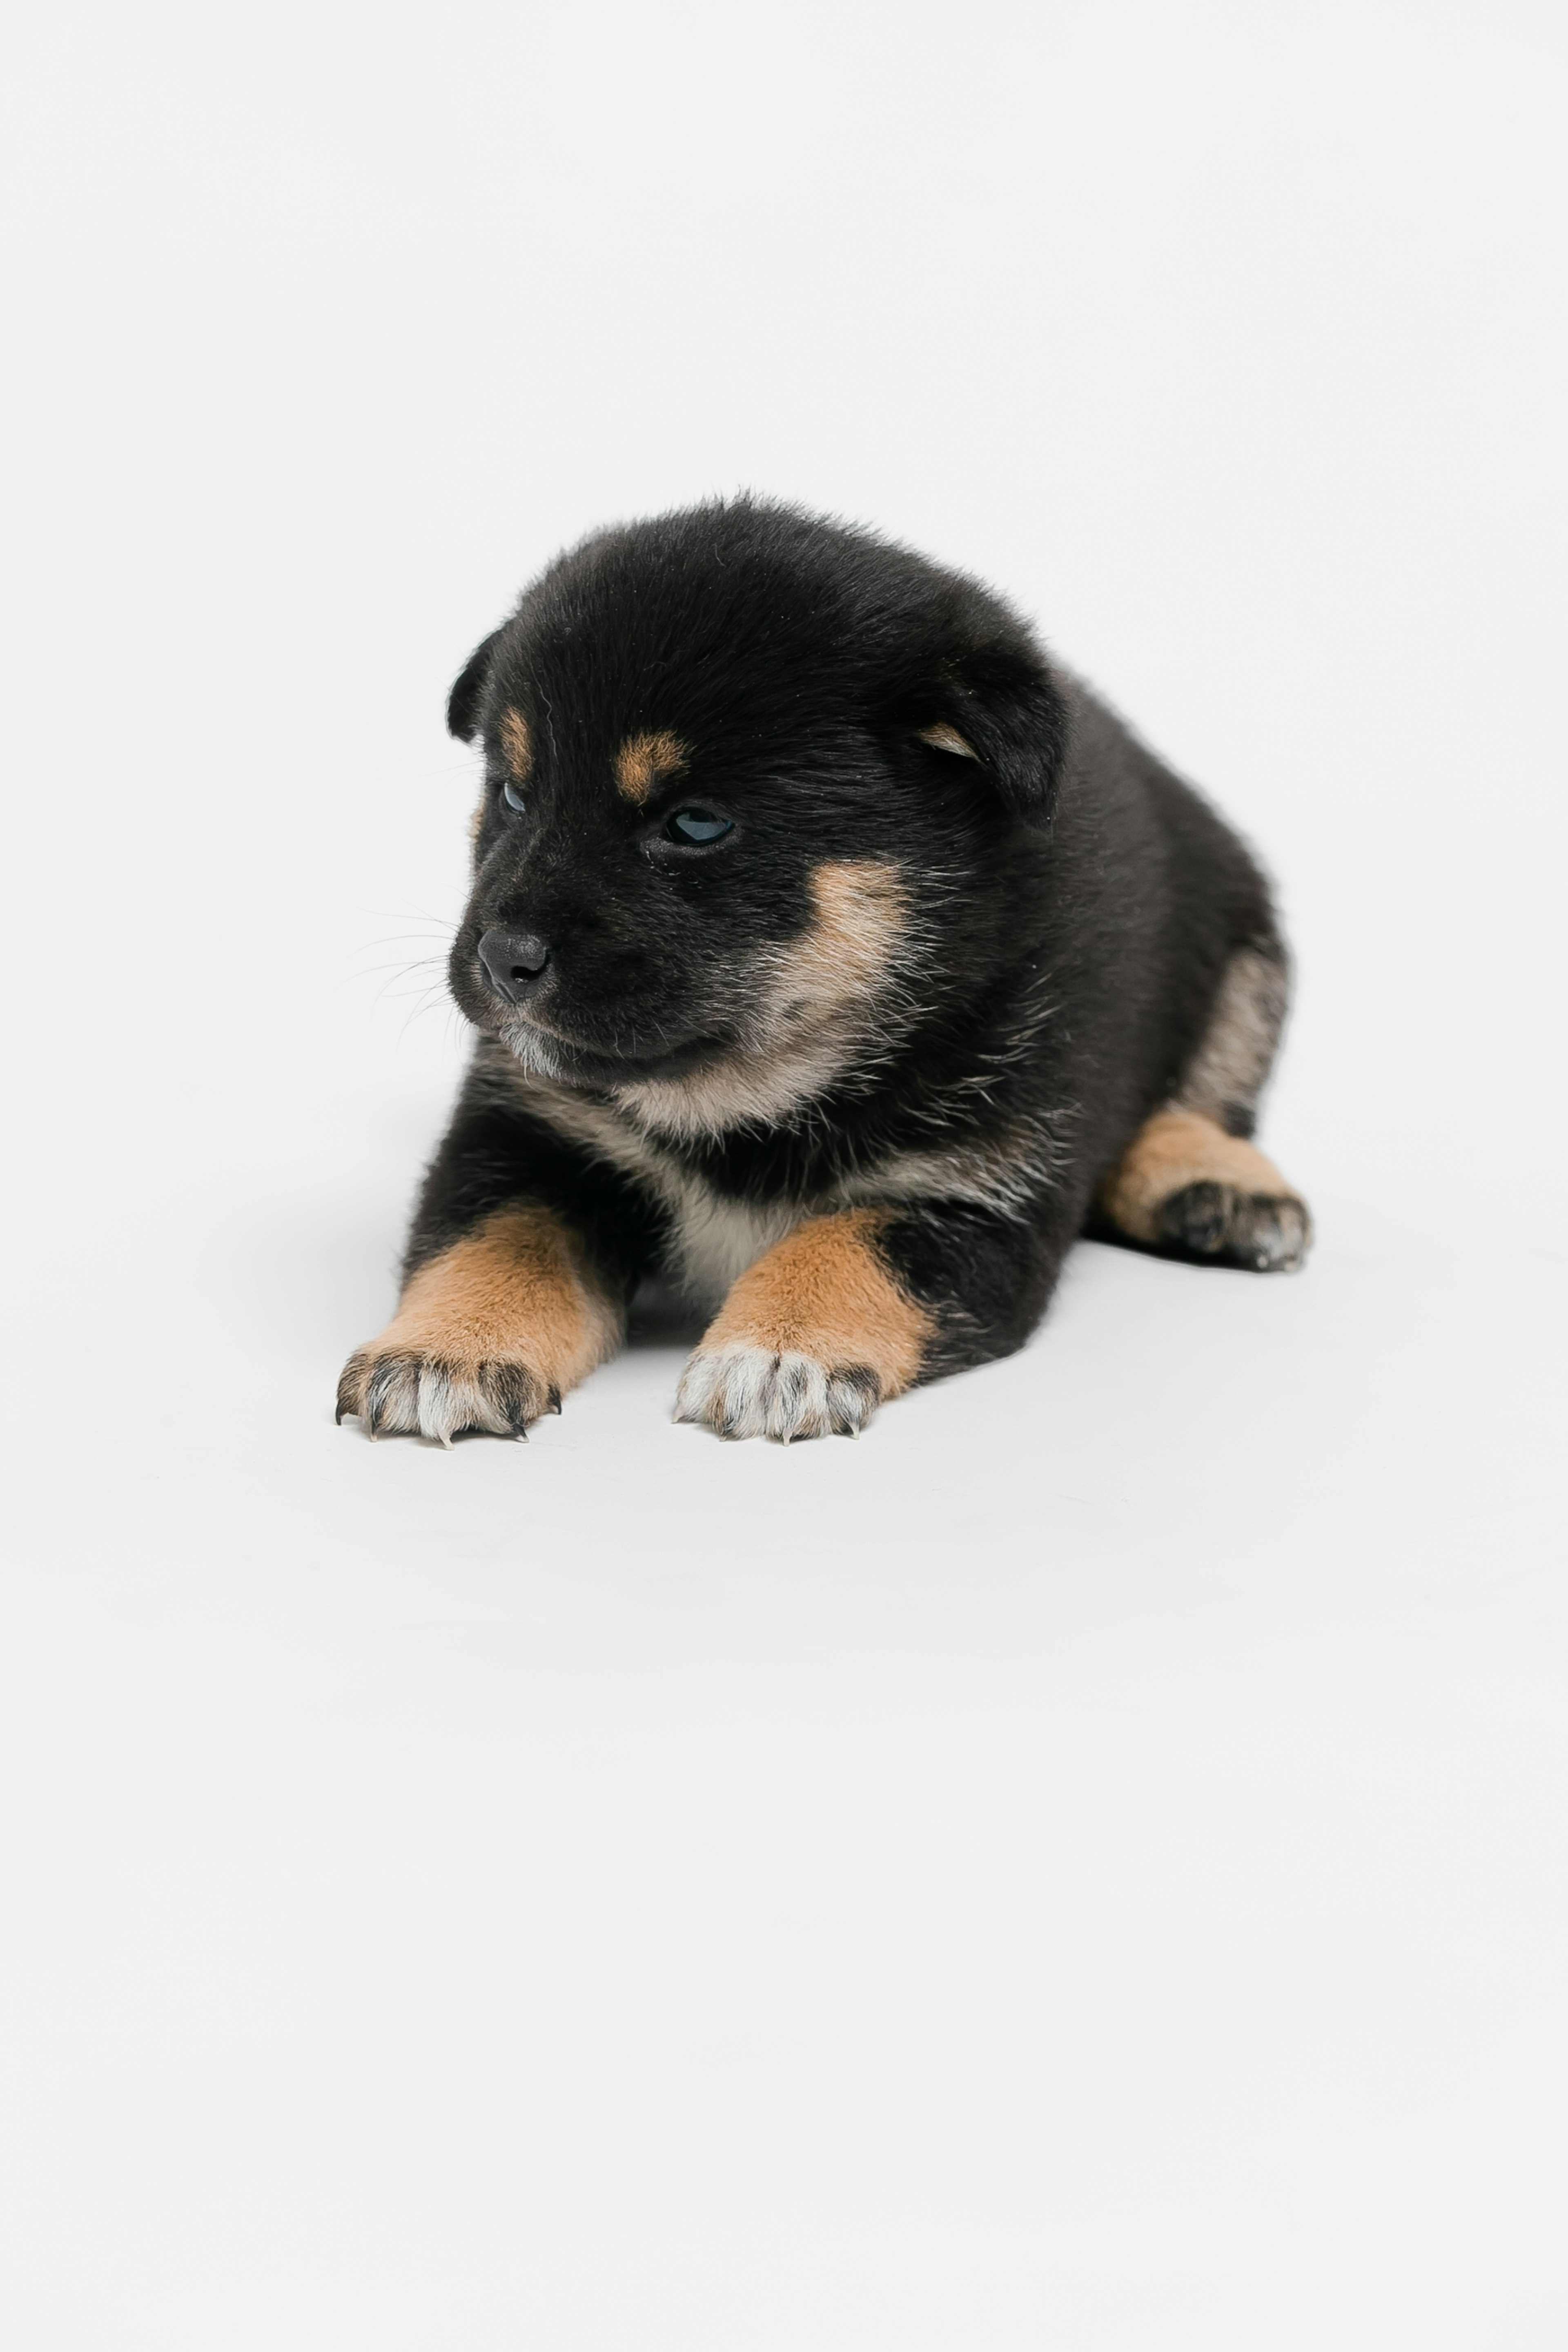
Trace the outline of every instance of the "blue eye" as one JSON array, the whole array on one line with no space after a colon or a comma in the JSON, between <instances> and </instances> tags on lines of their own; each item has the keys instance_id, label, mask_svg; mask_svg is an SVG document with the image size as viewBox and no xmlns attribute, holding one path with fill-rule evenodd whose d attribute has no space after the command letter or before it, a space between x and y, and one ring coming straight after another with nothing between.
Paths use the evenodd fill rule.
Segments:
<instances>
[{"instance_id":1,"label":"blue eye","mask_svg":"<svg viewBox=\"0 0 1568 2352\"><path fill-rule=\"evenodd\" d=\"M507 779L503 783L500 797L505 807L516 814L522 813L526 804L523 797L510 779Z\"/></svg>"},{"instance_id":2,"label":"blue eye","mask_svg":"<svg viewBox=\"0 0 1568 2352\"><path fill-rule=\"evenodd\" d=\"M683 808L671 814L665 828L669 838L689 845L706 845L718 840L733 829L731 821L702 808Z\"/></svg>"}]
</instances>

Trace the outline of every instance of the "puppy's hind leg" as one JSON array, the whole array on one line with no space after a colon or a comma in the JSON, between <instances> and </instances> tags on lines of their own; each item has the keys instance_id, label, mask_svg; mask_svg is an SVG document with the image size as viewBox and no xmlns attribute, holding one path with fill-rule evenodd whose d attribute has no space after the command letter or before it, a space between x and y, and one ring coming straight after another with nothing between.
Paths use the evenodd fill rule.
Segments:
<instances>
[{"instance_id":1,"label":"puppy's hind leg","mask_svg":"<svg viewBox=\"0 0 1568 2352\"><path fill-rule=\"evenodd\" d=\"M1284 967L1275 955L1247 947L1232 956L1203 1040L1171 1103L1150 1118L1100 1187L1097 1207L1112 1226L1133 1241L1207 1260L1262 1271L1294 1270L1303 1263L1313 1234L1308 1208L1286 1180L1251 1141L1257 1101L1274 1058L1288 999Z\"/></svg>"}]
</instances>

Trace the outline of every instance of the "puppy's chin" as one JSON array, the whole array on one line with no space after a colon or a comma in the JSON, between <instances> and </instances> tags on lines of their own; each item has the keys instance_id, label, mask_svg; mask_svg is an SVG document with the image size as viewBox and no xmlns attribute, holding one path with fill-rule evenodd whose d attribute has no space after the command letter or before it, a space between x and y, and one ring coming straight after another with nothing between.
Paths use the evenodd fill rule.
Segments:
<instances>
[{"instance_id":1,"label":"puppy's chin","mask_svg":"<svg viewBox=\"0 0 1568 2352\"><path fill-rule=\"evenodd\" d=\"M652 1083L678 1084L731 1050L731 1041L714 1037L694 1037L647 1054L618 1054L567 1038L556 1030L515 1015L496 1031L512 1055L530 1074L585 1090L605 1092Z\"/></svg>"}]
</instances>

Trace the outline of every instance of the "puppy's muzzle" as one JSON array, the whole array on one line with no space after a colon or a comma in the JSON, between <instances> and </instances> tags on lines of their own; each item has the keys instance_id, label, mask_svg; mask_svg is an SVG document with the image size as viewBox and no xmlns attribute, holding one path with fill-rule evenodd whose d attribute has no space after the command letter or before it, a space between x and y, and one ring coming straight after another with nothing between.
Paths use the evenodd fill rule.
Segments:
<instances>
[{"instance_id":1,"label":"puppy's muzzle","mask_svg":"<svg viewBox=\"0 0 1568 2352\"><path fill-rule=\"evenodd\" d=\"M533 934L493 927L486 930L478 942L478 955L495 992L506 1002L517 1006L540 988L548 967L551 953L547 943Z\"/></svg>"}]
</instances>

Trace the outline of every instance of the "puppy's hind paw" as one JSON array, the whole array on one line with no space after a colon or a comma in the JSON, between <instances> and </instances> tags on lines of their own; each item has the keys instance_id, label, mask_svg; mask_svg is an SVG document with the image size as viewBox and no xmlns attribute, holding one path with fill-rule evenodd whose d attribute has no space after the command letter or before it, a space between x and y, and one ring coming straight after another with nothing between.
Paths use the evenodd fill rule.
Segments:
<instances>
[{"instance_id":1,"label":"puppy's hind paw","mask_svg":"<svg viewBox=\"0 0 1568 2352\"><path fill-rule=\"evenodd\" d=\"M1194 1260L1260 1271L1293 1271L1303 1264L1313 1235L1308 1209L1278 1169L1248 1140L1230 1135L1207 1116L1173 1105L1150 1118L1099 1190L1099 1211L1118 1232L1145 1246L1181 1253Z\"/></svg>"},{"instance_id":2,"label":"puppy's hind paw","mask_svg":"<svg viewBox=\"0 0 1568 2352\"><path fill-rule=\"evenodd\" d=\"M698 1349L688 1361L678 1393L675 1419L706 1426L725 1437L766 1437L784 1444L831 1434L858 1435L880 1401L880 1383L875 1372L865 1366L832 1367L803 1353L732 1342Z\"/></svg>"},{"instance_id":3,"label":"puppy's hind paw","mask_svg":"<svg viewBox=\"0 0 1568 2352\"><path fill-rule=\"evenodd\" d=\"M1303 1264L1311 1240L1311 1223L1304 1203L1295 1196L1250 1193L1221 1181L1202 1181L1189 1184L1163 1200L1155 1213L1161 1238L1168 1244L1217 1262L1260 1271L1296 1271Z\"/></svg>"}]
</instances>

